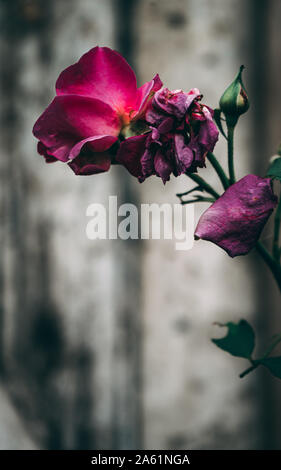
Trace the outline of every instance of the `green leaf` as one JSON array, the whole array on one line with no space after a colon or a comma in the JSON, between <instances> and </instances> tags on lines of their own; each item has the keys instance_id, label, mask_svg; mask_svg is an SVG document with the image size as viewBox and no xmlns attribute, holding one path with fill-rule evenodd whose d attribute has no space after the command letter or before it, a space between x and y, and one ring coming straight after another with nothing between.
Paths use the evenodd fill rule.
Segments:
<instances>
[{"instance_id":1,"label":"green leaf","mask_svg":"<svg viewBox=\"0 0 281 470\"><path fill-rule=\"evenodd\" d=\"M255 346L255 335L253 330L249 323L245 320L242 320L237 324L230 322L224 324L220 324L220 326L224 326L228 328L228 332L226 336L222 338L218 339L212 339L213 343L220 348L228 352L234 356L248 358L250 358Z\"/></svg>"},{"instance_id":2,"label":"green leaf","mask_svg":"<svg viewBox=\"0 0 281 470\"><path fill-rule=\"evenodd\" d=\"M261 364L265 366L271 373L271 374L280 379L281 379L281 356L276 356L278 357L273 357L265 358L261 360Z\"/></svg>"},{"instance_id":3,"label":"green leaf","mask_svg":"<svg viewBox=\"0 0 281 470\"><path fill-rule=\"evenodd\" d=\"M276 178L280 180L281 180L281 157L276 157L272 160L267 173L267 176L272 178Z\"/></svg>"}]
</instances>

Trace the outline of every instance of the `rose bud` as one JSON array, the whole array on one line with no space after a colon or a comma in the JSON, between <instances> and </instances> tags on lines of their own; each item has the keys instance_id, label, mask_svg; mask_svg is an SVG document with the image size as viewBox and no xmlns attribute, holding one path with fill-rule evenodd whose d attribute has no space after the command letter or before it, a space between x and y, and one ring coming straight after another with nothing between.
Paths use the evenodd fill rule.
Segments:
<instances>
[{"instance_id":1,"label":"rose bud","mask_svg":"<svg viewBox=\"0 0 281 470\"><path fill-rule=\"evenodd\" d=\"M249 101L242 80L242 73L244 66L242 65L235 79L229 86L225 91L220 99L220 108L225 115L228 126L235 126L240 115L244 114L249 108Z\"/></svg>"},{"instance_id":2,"label":"rose bud","mask_svg":"<svg viewBox=\"0 0 281 470\"><path fill-rule=\"evenodd\" d=\"M251 174L246 176L228 188L223 195L204 212L199 221L195 231L195 239L202 239L210 241L216 244L226 251L232 257L247 254L256 245L263 228L277 203L277 198L273 192L270 178L263 178Z\"/></svg>"}]
</instances>

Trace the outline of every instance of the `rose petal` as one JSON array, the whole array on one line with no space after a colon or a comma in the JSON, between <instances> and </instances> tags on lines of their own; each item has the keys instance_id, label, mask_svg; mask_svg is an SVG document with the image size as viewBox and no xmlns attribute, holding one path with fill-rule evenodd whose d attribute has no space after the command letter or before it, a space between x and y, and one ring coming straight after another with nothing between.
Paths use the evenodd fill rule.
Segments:
<instances>
[{"instance_id":1,"label":"rose petal","mask_svg":"<svg viewBox=\"0 0 281 470\"><path fill-rule=\"evenodd\" d=\"M158 128L158 132L161 134L165 134L171 131L173 127L174 121L175 120L171 117L165 117L165 118L161 123Z\"/></svg>"},{"instance_id":2,"label":"rose petal","mask_svg":"<svg viewBox=\"0 0 281 470\"><path fill-rule=\"evenodd\" d=\"M170 180L170 175L172 171L172 168L168 161L166 160L161 151L162 150L158 150L154 158L154 163L155 171L157 176L161 177L164 184L168 181Z\"/></svg>"},{"instance_id":3,"label":"rose petal","mask_svg":"<svg viewBox=\"0 0 281 470\"><path fill-rule=\"evenodd\" d=\"M136 105L136 110L137 116L138 118L145 113L150 100L156 91L158 91L163 85L163 84L158 74L156 74L154 78L149 82L145 83L142 87L138 88L137 93Z\"/></svg>"},{"instance_id":4,"label":"rose petal","mask_svg":"<svg viewBox=\"0 0 281 470\"><path fill-rule=\"evenodd\" d=\"M152 152L151 149L147 148L143 154L141 158L141 165L143 177L144 179L155 174L154 159L154 153L156 152Z\"/></svg>"},{"instance_id":5,"label":"rose petal","mask_svg":"<svg viewBox=\"0 0 281 470\"><path fill-rule=\"evenodd\" d=\"M136 97L137 88L136 79L134 72L124 58L117 52L106 47L95 47L81 57L78 62L64 70L60 75L56 84L57 95L73 94L82 95L101 100L115 109L118 113L122 114L129 111L134 108Z\"/></svg>"},{"instance_id":6,"label":"rose petal","mask_svg":"<svg viewBox=\"0 0 281 470\"><path fill-rule=\"evenodd\" d=\"M185 144L185 140L183 135L179 134L175 134L174 140L175 144L176 158L176 163L177 175L180 175L184 173L191 168L194 161L194 153L191 147L190 146Z\"/></svg>"},{"instance_id":7,"label":"rose petal","mask_svg":"<svg viewBox=\"0 0 281 470\"><path fill-rule=\"evenodd\" d=\"M194 157L192 166L188 169L190 173L191 172L197 171L197 167L202 168L206 166L205 164L206 154L207 154L207 150L204 146L199 143L199 139L198 135L196 136L192 136L192 137L188 145L189 147L193 152Z\"/></svg>"},{"instance_id":8,"label":"rose petal","mask_svg":"<svg viewBox=\"0 0 281 470\"><path fill-rule=\"evenodd\" d=\"M204 147L204 151L212 152L217 141L218 141L219 133L217 127L213 121L212 116L209 110L205 107L203 109L204 116L205 114L206 120L202 122L201 121L198 137L198 142Z\"/></svg>"},{"instance_id":9,"label":"rose petal","mask_svg":"<svg viewBox=\"0 0 281 470\"><path fill-rule=\"evenodd\" d=\"M129 138L122 142L118 151L116 158L116 162L121 164L125 166L130 173L134 176L140 179L143 177L141 163L140 161L142 156L145 151L145 148L147 136L145 135L138 136L134 136Z\"/></svg>"},{"instance_id":10,"label":"rose petal","mask_svg":"<svg viewBox=\"0 0 281 470\"><path fill-rule=\"evenodd\" d=\"M107 171L109 170L111 162L111 155L105 152L103 153L94 153L90 152L80 155L67 165L73 170L76 175L91 175Z\"/></svg>"},{"instance_id":11,"label":"rose petal","mask_svg":"<svg viewBox=\"0 0 281 470\"><path fill-rule=\"evenodd\" d=\"M198 88L193 88L187 93L187 97L186 104L189 109L190 106L196 98L198 98L202 96Z\"/></svg>"},{"instance_id":12,"label":"rose petal","mask_svg":"<svg viewBox=\"0 0 281 470\"><path fill-rule=\"evenodd\" d=\"M247 254L256 244L263 228L277 203L277 199L272 190L270 178L262 178L255 175L247 175L236 183L229 187L222 196L205 211L199 220L198 224L195 231L195 237L210 241L216 244L222 248L232 257Z\"/></svg>"},{"instance_id":13,"label":"rose petal","mask_svg":"<svg viewBox=\"0 0 281 470\"><path fill-rule=\"evenodd\" d=\"M182 119L187 111L189 107L196 97L200 96L199 90L194 88L189 93L185 93L180 90L175 90L171 91L166 88L164 88L155 93L153 101L153 106L160 111L171 115L178 119Z\"/></svg>"},{"instance_id":14,"label":"rose petal","mask_svg":"<svg viewBox=\"0 0 281 470\"><path fill-rule=\"evenodd\" d=\"M103 151L108 149L116 139L119 133L121 125L119 119L114 111L111 107L99 100L90 98L72 95L56 97L49 106L39 118L35 124L33 130L34 135L47 147L49 153L56 158L65 162L77 155L77 148L70 152L78 143L90 138L92 150Z\"/></svg>"},{"instance_id":15,"label":"rose petal","mask_svg":"<svg viewBox=\"0 0 281 470\"><path fill-rule=\"evenodd\" d=\"M71 150L69 154L69 159L74 159L80 152L86 143L88 146L92 151L98 152L102 152L105 150L109 149L118 139L118 137L108 136L110 135L106 135L104 136L92 136L88 138L84 139L76 144Z\"/></svg>"},{"instance_id":16,"label":"rose petal","mask_svg":"<svg viewBox=\"0 0 281 470\"><path fill-rule=\"evenodd\" d=\"M49 155L48 150L44 145L43 143L39 141L37 145L37 150L40 155L44 156L46 163L53 163L57 161L57 159L51 155Z\"/></svg>"}]
</instances>

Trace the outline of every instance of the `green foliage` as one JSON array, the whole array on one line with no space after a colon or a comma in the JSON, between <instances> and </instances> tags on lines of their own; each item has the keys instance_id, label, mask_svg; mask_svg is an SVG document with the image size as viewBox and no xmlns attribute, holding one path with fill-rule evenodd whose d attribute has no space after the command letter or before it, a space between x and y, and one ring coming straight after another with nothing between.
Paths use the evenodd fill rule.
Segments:
<instances>
[{"instance_id":1,"label":"green foliage","mask_svg":"<svg viewBox=\"0 0 281 470\"><path fill-rule=\"evenodd\" d=\"M267 174L267 176L272 178L281 180L281 157L277 157L273 159L269 167Z\"/></svg>"},{"instance_id":2,"label":"green foliage","mask_svg":"<svg viewBox=\"0 0 281 470\"><path fill-rule=\"evenodd\" d=\"M228 332L226 336L222 338L218 339L212 339L213 343L217 345L220 348L228 352L234 356L250 359L255 346L255 335L253 330L249 323L245 320L242 320L237 324L230 322L219 326L224 326L228 328Z\"/></svg>"},{"instance_id":3,"label":"green foliage","mask_svg":"<svg viewBox=\"0 0 281 470\"><path fill-rule=\"evenodd\" d=\"M261 364L265 366L271 373L271 374L280 379L281 379L281 356L277 356L279 357L268 357L261 360Z\"/></svg>"},{"instance_id":4,"label":"green foliage","mask_svg":"<svg viewBox=\"0 0 281 470\"><path fill-rule=\"evenodd\" d=\"M227 327L228 331L225 337L218 339L212 339L213 343L221 349L229 353L234 356L249 359L251 366L239 375L242 378L254 370L259 366L262 365L268 369L275 377L281 379L281 356L275 357L268 357L274 349L281 341L281 335L277 335L272 338L272 340L263 357L253 360L252 355L255 345L255 334L253 328L246 320L243 319L237 324L230 322L224 324L220 324L218 326Z\"/></svg>"}]
</instances>

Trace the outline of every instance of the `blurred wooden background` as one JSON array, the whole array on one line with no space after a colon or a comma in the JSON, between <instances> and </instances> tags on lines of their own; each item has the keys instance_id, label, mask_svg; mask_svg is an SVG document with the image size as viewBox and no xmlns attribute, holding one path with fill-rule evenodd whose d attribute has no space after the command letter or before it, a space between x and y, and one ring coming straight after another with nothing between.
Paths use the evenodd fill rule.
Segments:
<instances>
[{"instance_id":1,"label":"blurred wooden background","mask_svg":"<svg viewBox=\"0 0 281 470\"><path fill-rule=\"evenodd\" d=\"M239 176L250 171L264 173L269 155L274 153L281 137L280 114L281 105L280 76L281 67L280 26L281 4L276 0L138 0L48 0L0 0L1 37L0 42L1 65L0 245L0 448L95 449L157 448L234 449L280 448L280 383L261 370L241 381L238 377L244 366L243 362L226 355L213 346L209 337L222 333L213 326L213 322L246 318L254 322L264 341L280 327L280 303L269 275L254 255L233 260L213 245L198 241L190 252L176 252L172 241L89 241L85 234L87 206L93 202L107 203L109 195L117 195L120 202L177 202L175 194L189 185L185 177L174 179L164 187L159 179L153 178L140 185L121 168L112 168L110 173L91 177L77 177L63 164L47 165L36 153L36 144L31 132L34 121L53 97L55 80L62 69L74 62L86 51L96 45L106 45L118 49L136 69L139 83L150 80L157 71L170 89L199 87L208 105L215 107L222 93L242 63L247 66L245 78L252 104L250 112L242 119L237 135L236 150ZM225 147L222 138L216 149L222 163L226 162ZM196 207L196 219L205 207Z\"/></svg>"}]
</instances>

